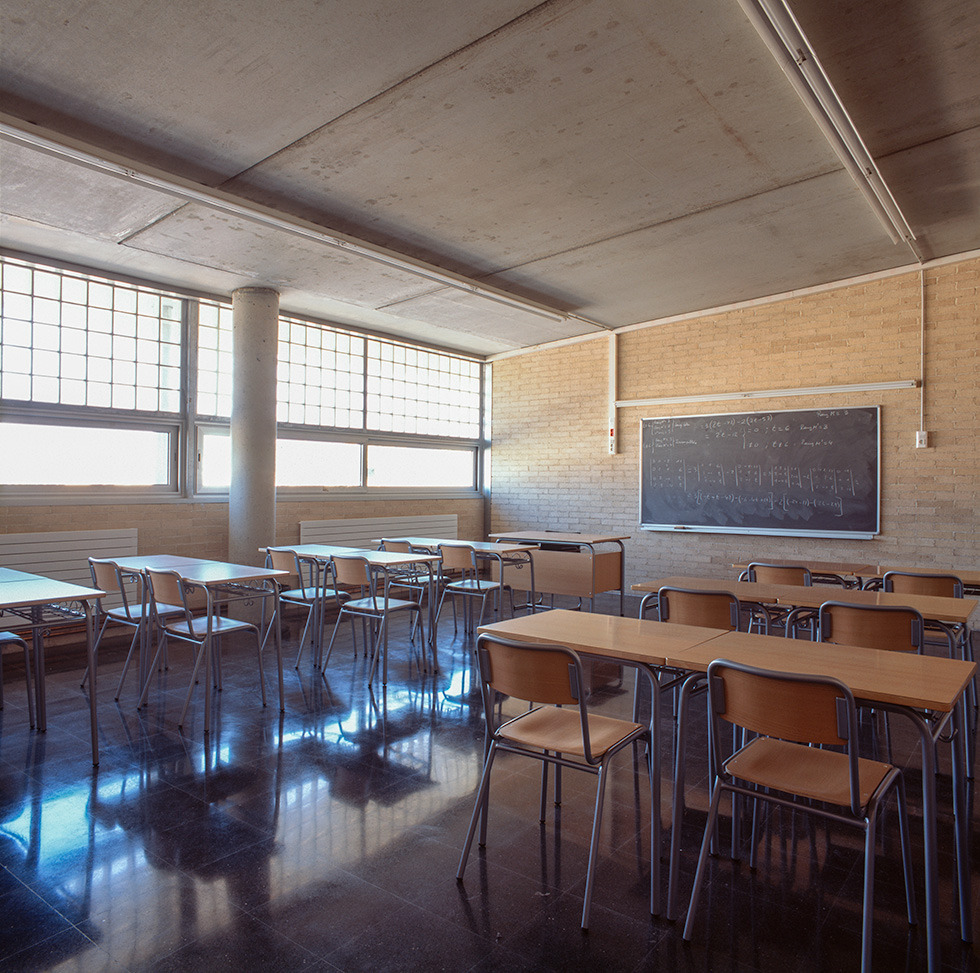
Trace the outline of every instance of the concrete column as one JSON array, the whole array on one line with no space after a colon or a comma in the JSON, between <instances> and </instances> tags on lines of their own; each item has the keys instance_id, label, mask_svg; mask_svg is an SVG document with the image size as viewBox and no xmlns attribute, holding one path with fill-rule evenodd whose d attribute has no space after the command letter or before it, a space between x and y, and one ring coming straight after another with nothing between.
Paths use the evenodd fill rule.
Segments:
<instances>
[{"instance_id":1,"label":"concrete column","mask_svg":"<svg viewBox=\"0 0 980 973\"><path fill-rule=\"evenodd\" d=\"M276 513L275 481L279 295L274 289L245 287L233 291L233 378L231 432L231 478L229 512L229 560L234 563L262 565L258 549L275 543Z\"/></svg>"}]
</instances>

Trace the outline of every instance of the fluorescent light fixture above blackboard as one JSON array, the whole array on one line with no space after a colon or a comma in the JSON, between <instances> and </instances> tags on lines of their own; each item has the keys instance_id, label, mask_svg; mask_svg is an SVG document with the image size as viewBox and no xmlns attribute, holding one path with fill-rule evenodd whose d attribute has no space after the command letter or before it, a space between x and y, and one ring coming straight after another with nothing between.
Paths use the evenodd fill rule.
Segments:
<instances>
[{"instance_id":1,"label":"fluorescent light fixture above blackboard","mask_svg":"<svg viewBox=\"0 0 980 973\"><path fill-rule=\"evenodd\" d=\"M746 400L760 398L775 398L894 390L915 388L919 386L918 380L903 380L898 381L828 386L761 390L652 398L616 401L616 407L621 408L706 402Z\"/></svg>"},{"instance_id":2,"label":"fluorescent light fixture above blackboard","mask_svg":"<svg viewBox=\"0 0 980 973\"><path fill-rule=\"evenodd\" d=\"M914 244L915 236L797 20L785 0L737 0L750 22L770 51L888 234L894 243L905 242L922 261Z\"/></svg>"}]
</instances>

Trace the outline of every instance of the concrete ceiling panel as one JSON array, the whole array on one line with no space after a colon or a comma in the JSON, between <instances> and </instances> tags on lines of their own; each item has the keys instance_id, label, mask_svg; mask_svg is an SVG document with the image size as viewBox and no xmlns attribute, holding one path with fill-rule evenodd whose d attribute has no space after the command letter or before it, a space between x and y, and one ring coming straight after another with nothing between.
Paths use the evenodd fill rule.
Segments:
<instances>
[{"instance_id":1,"label":"concrete ceiling panel","mask_svg":"<svg viewBox=\"0 0 980 973\"><path fill-rule=\"evenodd\" d=\"M279 153L228 185L233 191L440 264L473 275L513 266L837 169L840 165L735 3L697 9L683 0L664 0L653 19L646 8L631 2L548 5L483 42L442 62Z\"/></svg>"},{"instance_id":2,"label":"concrete ceiling panel","mask_svg":"<svg viewBox=\"0 0 980 973\"><path fill-rule=\"evenodd\" d=\"M29 221L76 232L85 237L119 241L135 231L163 217L180 205L173 197L43 153L26 146L0 141L0 197L4 214Z\"/></svg>"},{"instance_id":3,"label":"concrete ceiling panel","mask_svg":"<svg viewBox=\"0 0 980 973\"><path fill-rule=\"evenodd\" d=\"M567 283L568 289L604 297L583 307L583 315L598 320L636 323L742 301L849 277L856 265L870 273L908 264L913 257L907 246L891 244L845 173L834 173L795 187L788 187L593 246L578 253L563 254L521 269L527 275ZM512 285L509 274L489 279L498 286Z\"/></svg>"},{"instance_id":4,"label":"concrete ceiling panel","mask_svg":"<svg viewBox=\"0 0 980 973\"><path fill-rule=\"evenodd\" d=\"M133 157L212 184L228 178L461 47L465 47L536 5L536 0L405 0L393 3L298 0L274 4L261 0L88 0L80 5L42 0L6 0L2 6L0 80L9 111Z\"/></svg>"},{"instance_id":5,"label":"concrete ceiling panel","mask_svg":"<svg viewBox=\"0 0 980 973\"><path fill-rule=\"evenodd\" d=\"M444 326L470 335L491 335L495 341L507 350L581 335L597 333L601 328L572 319L557 319L449 288L443 289L390 306L385 309L391 314L408 316Z\"/></svg>"},{"instance_id":6,"label":"concrete ceiling panel","mask_svg":"<svg viewBox=\"0 0 980 973\"><path fill-rule=\"evenodd\" d=\"M980 126L980 33L976 0L928 0L908 4L907 0L881 0L858 4L845 0L792 0L792 8L872 154L878 157Z\"/></svg>"},{"instance_id":7,"label":"concrete ceiling panel","mask_svg":"<svg viewBox=\"0 0 980 973\"><path fill-rule=\"evenodd\" d=\"M281 288L288 285L303 290L314 290L354 306L376 308L434 289L436 285L417 276L345 250L327 246L308 237L207 208L201 204L188 204L168 218L153 224L127 241L127 246L147 252L171 256L246 275L254 285Z\"/></svg>"}]
</instances>

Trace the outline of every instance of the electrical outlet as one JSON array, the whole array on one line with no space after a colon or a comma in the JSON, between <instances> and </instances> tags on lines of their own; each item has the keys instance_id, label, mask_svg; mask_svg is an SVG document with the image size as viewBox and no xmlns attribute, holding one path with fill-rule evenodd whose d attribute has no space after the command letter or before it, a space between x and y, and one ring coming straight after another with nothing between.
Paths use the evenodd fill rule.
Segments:
<instances>
[{"instance_id":1,"label":"electrical outlet","mask_svg":"<svg viewBox=\"0 0 980 973\"><path fill-rule=\"evenodd\" d=\"M925 448L929 447L929 435L928 431L920 430L916 432L916 448Z\"/></svg>"}]
</instances>

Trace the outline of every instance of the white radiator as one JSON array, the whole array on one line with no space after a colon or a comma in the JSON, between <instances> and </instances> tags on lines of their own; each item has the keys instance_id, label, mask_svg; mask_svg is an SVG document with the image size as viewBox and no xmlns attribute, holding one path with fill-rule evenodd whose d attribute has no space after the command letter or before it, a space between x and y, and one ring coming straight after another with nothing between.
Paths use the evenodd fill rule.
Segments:
<instances>
[{"instance_id":1,"label":"white radiator","mask_svg":"<svg viewBox=\"0 0 980 973\"><path fill-rule=\"evenodd\" d=\"M372 518L306 521L300 521L300 543L315 543L365 549L377 549L376 539L387 537L419 536L449 539L457 539L457 515L415 516L400 516Z\"/></svg>"},{"instance_id":2,"label":"white radiator","mask_svg":"<svg viewBox=\"0 0 980 973\"><path fill-rule=\"evenodd\" d=\"M0 566L11 568L88 587L93 585L87 557L112 557L133 556L137 554L137 528L75 531L18 533L0 534ZM104 600L104 607L113 607L120 603L119 595Z\"/></svg>"}]
</instances>

